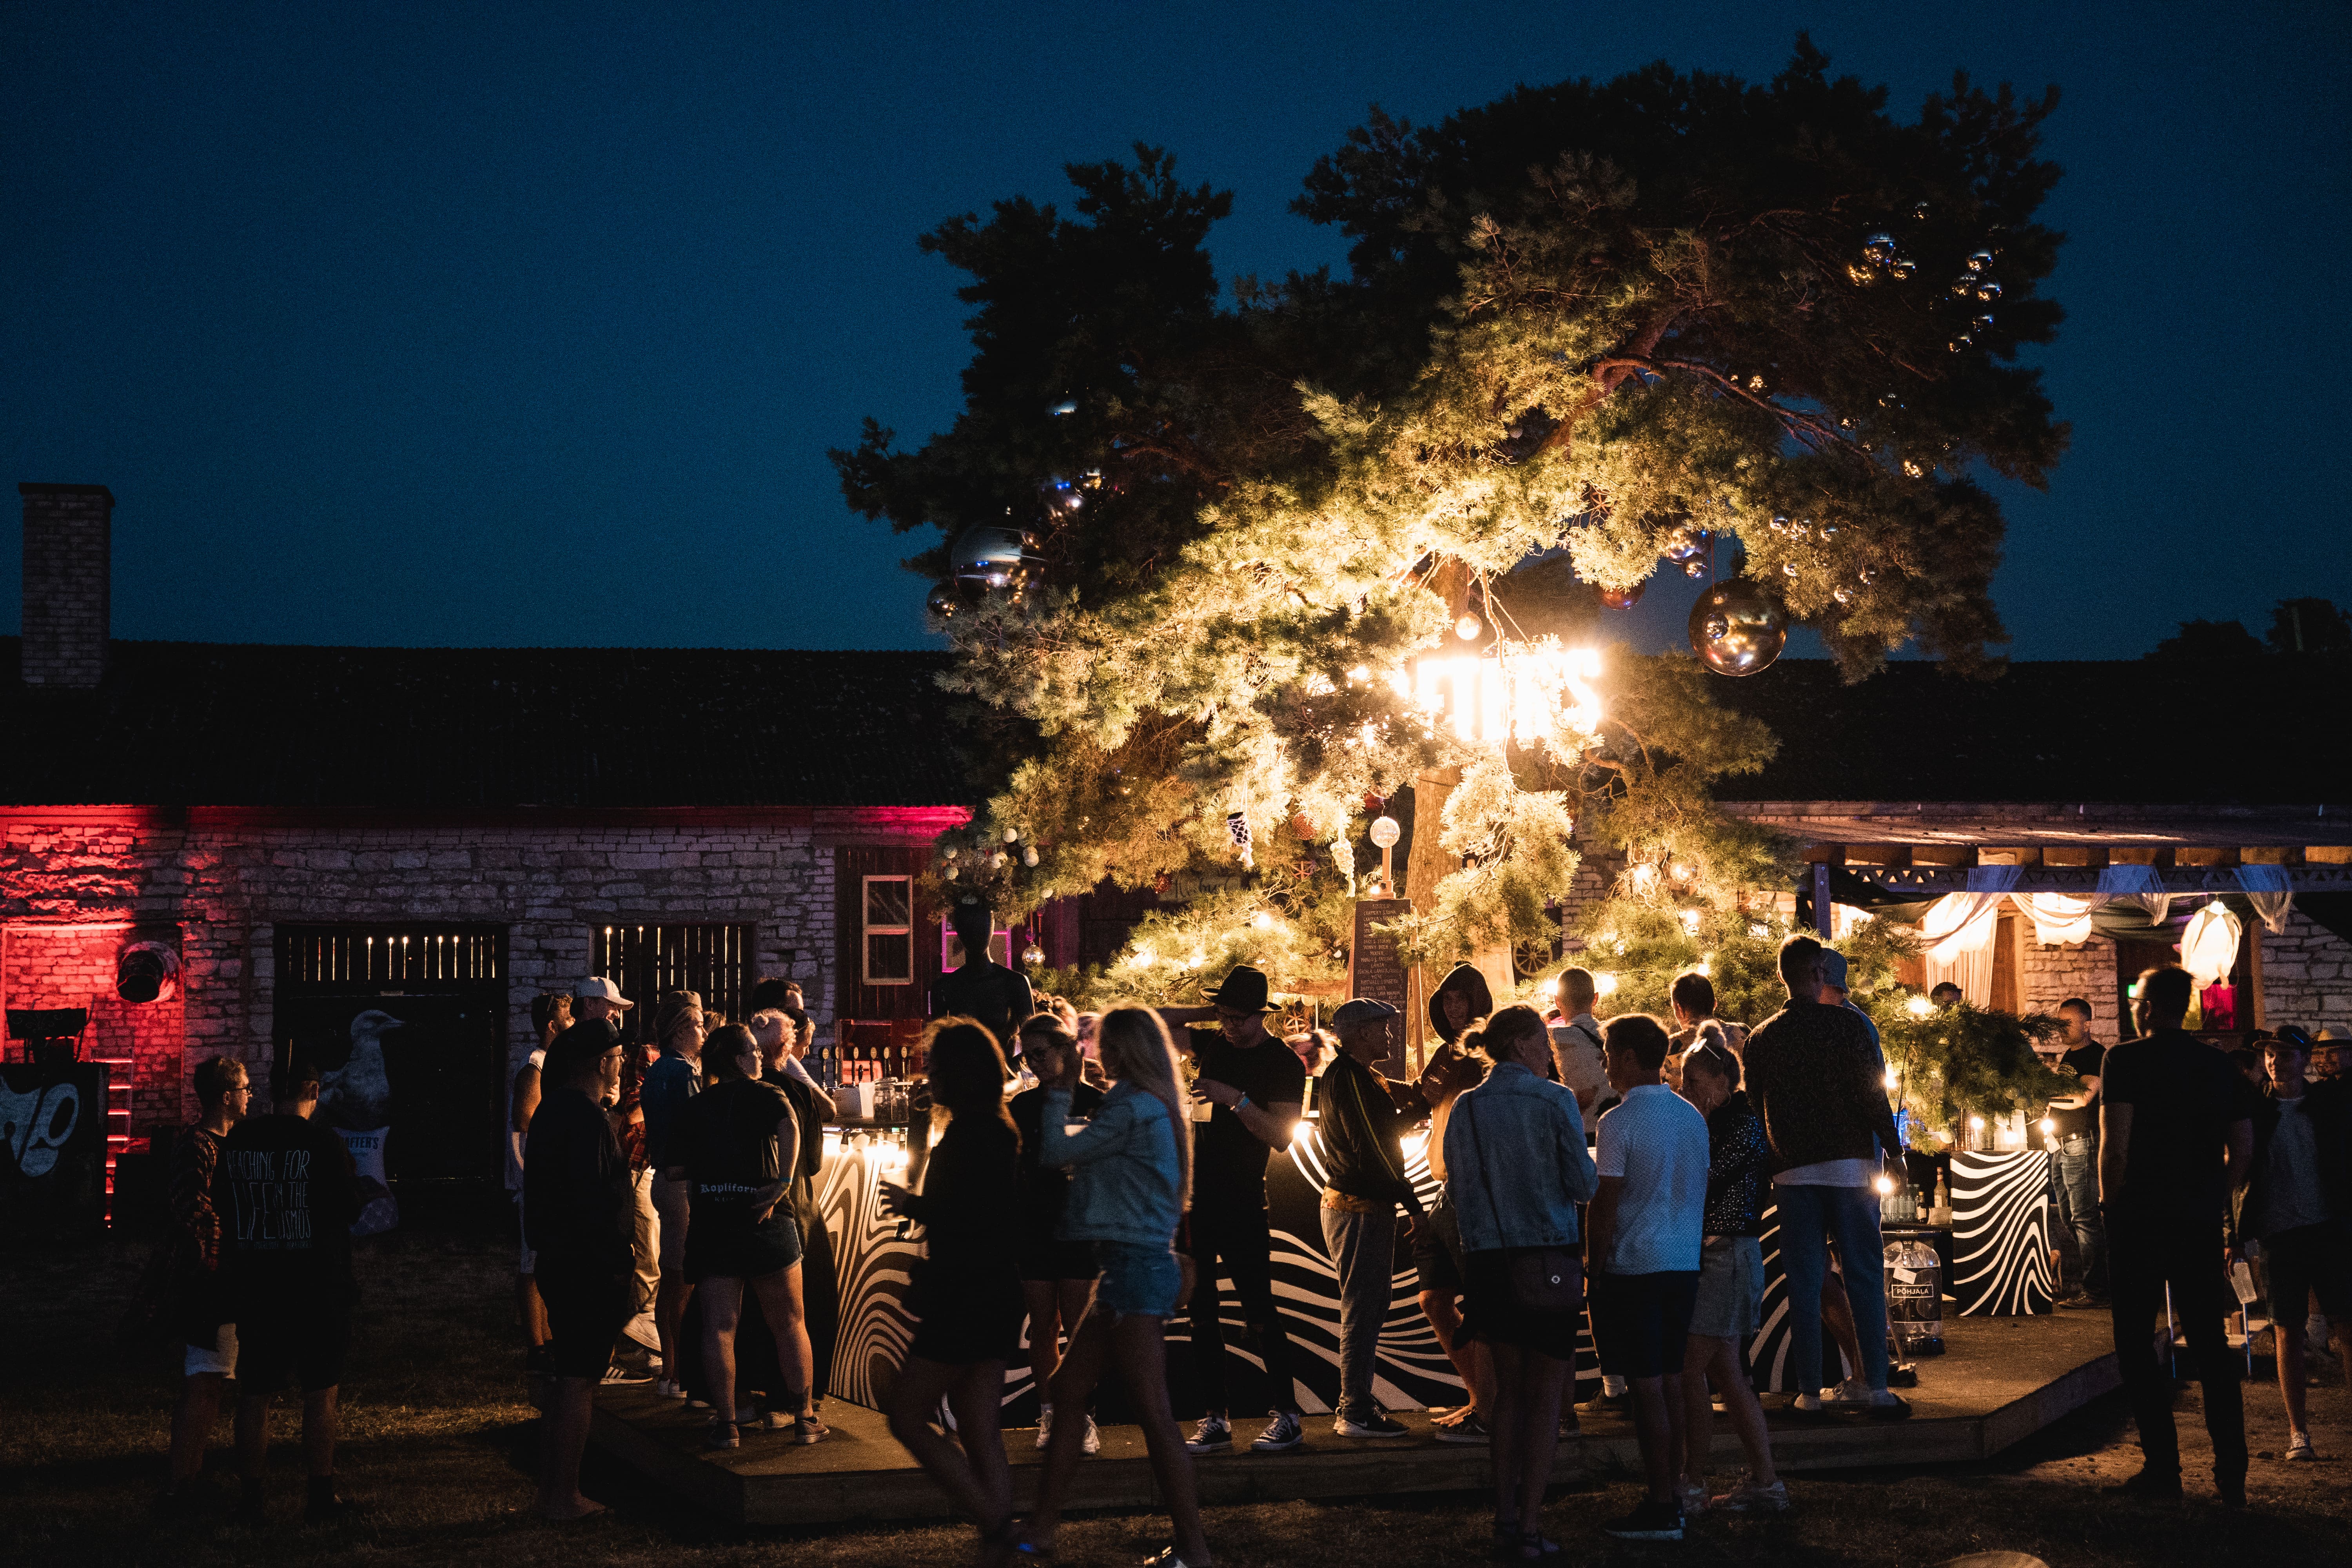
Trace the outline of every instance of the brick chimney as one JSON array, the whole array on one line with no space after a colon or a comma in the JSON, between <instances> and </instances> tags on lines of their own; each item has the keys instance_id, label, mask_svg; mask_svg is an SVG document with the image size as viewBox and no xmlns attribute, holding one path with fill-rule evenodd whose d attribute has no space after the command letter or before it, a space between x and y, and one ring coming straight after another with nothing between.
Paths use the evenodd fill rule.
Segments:
<instances>
[{"instance_id":1,"label":"brick chimney","mask_svg":"<svg viewBox=\"0 0 2352 1568\"><path fill-rule=\"evenodd\" d=\"M20 482L24 510L24 549L21 676L25 685L67 689L97 688L106 670L110 624L110 520L113 499L105 486Z\"/></svg>"}]
</instances>

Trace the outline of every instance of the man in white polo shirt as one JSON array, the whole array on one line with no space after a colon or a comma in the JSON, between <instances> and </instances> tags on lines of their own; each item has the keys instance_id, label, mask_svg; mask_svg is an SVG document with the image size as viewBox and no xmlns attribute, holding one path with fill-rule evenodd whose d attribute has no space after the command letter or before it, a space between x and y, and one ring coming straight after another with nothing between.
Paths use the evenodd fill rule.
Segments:
<instances>
[{"instance_id":1,"label":"man in white polo shirt","mask_svg":"<svg viewBox=\"0 0 2352 1568\"><path fill-rule=\"evenodd\" d=\"M1675 1480L1683 1443L1681 1368L1700 1272L1709 1145L1706 1119L1659 1079L1670 1046L1665 1027L1655 1018L1636 1013L1612 1019L1602 1029L1609 1081L1621 1101L1600 1121L1595 1164L1600 1184L1590 1212L1591 1301L1595 1331L1628 1382L1649 1493L1633 1512L1602 1528L1618 1539L1681 1540L1685 1522Z\"/></svg>"}]
</instances>

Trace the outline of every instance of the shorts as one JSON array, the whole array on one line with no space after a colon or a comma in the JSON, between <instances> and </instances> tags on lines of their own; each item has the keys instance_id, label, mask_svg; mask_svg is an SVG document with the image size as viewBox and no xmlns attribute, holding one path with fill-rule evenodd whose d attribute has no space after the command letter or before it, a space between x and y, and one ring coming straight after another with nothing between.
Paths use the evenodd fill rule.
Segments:
<instances>
[{"instance_id":1,"label":"shorts","mask_svg":"<svg viewBox=\"0 0 2352 1568\"><path fill-rule=\"evenodd\" d=\"M684 1278L698 1284L713 1277L754 1280L791 1268L802 1262L803 1247L799 1228L787 1204L780 1202L767 1221L753 1225L748 1213L735 1214L706 1207L701 1223L690 1229L685 1251Z\"/></svg>"},{"instance_id":2,"label":"shorts","mask_svg":"<svg viewBox=\"0 0 2352 1568\"><path fill-rule=\"evenodd\" d=\"M1026 1308L1017 1275L1001 1263L982 1272L955 1267L940 1268L927 1259L917 1270L908 1296L908 1310L919 1320L908 1353L913 1357L950 1365L966 1366L986 1362L1011 1362L1017 1357Z\"/></svg>"},{"instance_id":3,"label":"shorts","mask_svg":"<svg viewBox=\"0 0 2352 1568\"><path fill-rule=\"evenodd\" d=\"M1413 1223L1411 1241L1421 1292L1433 1292L1450 1300L1464 1293L1464 1273L1457 1216L1449 1201L1442 1194L1436 1204Z\"/></svg>"},{"instance_id":4,"label":"shorts","mask_svg":"<svg viewBox=\"0 0 2352 1568\"><path fill-rule=\"evenodd\" d=\"M604 1275L565 1267L542 1267L536 1277L548 1318L550 1336L547 1348L551 1373L600 1381L609 1368L616 1337L633 1314L633 1278L625 1269Z\"/></svg>"},{"instance_id":5,"label":"shorts","mask_svg":"<svg viewBox=\"0 0 2352 1568\"><path fill-rule=\"evenodd\" d=\"M209 1345L194 1342L186 1344L183 1373L189 1376L216 1374L232 1378L236 1376L238 1358L238 1340L236 1323L219 1324L214 1342Z\"/></svg>"},{"instance_id":6,"label":"shorts","mask_svg":"<svg viewBox=\"0 0 2352 1568\"><path fill-rule=\"evenodd\" d=\"M1681 1373L1701 1271L1693 1270L1625 1275L1597 1273L1592 1279L1591 1305L1595 1339L1602 1350L1606 1370L1631 1380Z\"/></svg>"},{"instance_id":7,"label":"shorts","mask_svg":"<svg viewBox=\"0 0 2352 1568\"><path fill-rule=\"evenodd\" d=\"M1101 1272L1091 1244L1081 1241L1065 1241L1049 1238L1027 1240L1020 1251L1017 1265L1019 1278L1024 1281L1055 1282L1068 1280L1092 1280Z\"/></svg>"},{"instance_id":8,"label":"shorts","mask_svg":"<svg viewBox=\"0 0 2352 1568\"><path fill-rule=\"evenodd\" d=\"M686 1249L689 1227L691 1183L669 1181L656 1172L652 1184L653 1205L659 1221L658 1263L663 1275L678 1278L686 1266Z\"/></svg>"},{"instance_id":9,"label":"shorts","mask_svg":"<svg viewBox=\"0 0 2352 1568\"><path fill-rule=\"evenodd\" d=\"M1096 1297L1097 1304L1118 1318L1132 1316L1173 1317L1182 1290L1182 1270L1172 1247L1097 1240L1090 1244L1099 1273Z\"/></svg>"},{"instance_id":10,"label":"shorts","mask_svg":"<svg viewBox=\"0 0 2352 1568\"><path fill-rule=\"evenodd\" d=\"M534 1276L536 1268L536 1253L530 1244L523 1209L523 1194L517 1191L513 1196L519 1235L521 1237L519 1274L526 1278Z\"/></svg>"},{"instance_id":11,"label":"shorts","mask_svg":"<svg viewBox=\"0 0 2352 1568\"><path fill-rule=\"evenodd\" d=\"M2332 1219L2320 1224L2297 1227L2262 1238L2273 1318L2283 1321L2302 1321L2311 1293L2316 1293L2322 1313L2333 1323L2352 1320L2352 1226Z\"/></svg>"},{"instance_id":12,"label":"shorts","mask_svg":"<svg viewBox=\"0 0 2352 1568\"><path fill-rule=\"evenodd\" d=\"M244 1397L265 1396L279 1391L291 1374L306 1394L334 1387L341 1383L351 1334L351 1314L348 1308L336 1307L303 1313L242 1314L237 1327L240 1393Z\"/></svg>"},{"instance_id":13,"label":"shorts","mask_svg":"<svg viewBox=\"0 0 2352 1568\"><path fill-rule=\"evenodd\" d=\"M1522 1249L1505 1248L1473 1252L1465 1258L1463 1319L1458 1337L1495 1345L1507 1345L1572 1364L1583 1313L1580 1305L1556 1310L1529 1309L1520 1304L1511 1274L1511 1261Z\"/></svg>"},{"instance_id":14,"label":"shorts","mask_svg":"<svg viewBox=\"0 0 2352 1568\"><path fill-rule=\"evenodd\" d=\"M1758 1331L1763 1284L1763 1266L1759 1237L1732 1236L1703 1249L1697 1289L1686 1332L1714 1339L1740 1340Z\"/></svg>"}]
</instances>

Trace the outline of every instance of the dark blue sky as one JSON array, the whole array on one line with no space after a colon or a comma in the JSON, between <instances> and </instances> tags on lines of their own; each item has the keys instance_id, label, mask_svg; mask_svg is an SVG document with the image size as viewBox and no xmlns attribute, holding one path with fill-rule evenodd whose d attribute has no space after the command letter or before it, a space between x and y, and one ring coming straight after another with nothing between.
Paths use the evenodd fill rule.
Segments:
<instances>
[{"instance_id":1,"label":"dark blue sky","mask_svg":"<svg viewBox=\"0 0 2352 1568\"><path fill-rule=\"evenodd\" d=\"M1118 155L1139 137L1175 149L1186 176L1234 188L1237 212L1213 237L1222 275L1339 261L1340 241L1284 211L1304 172L1376 102L1421 121L1528 82L1613 74L1653 59L1766 77L1784 63L1799 26L1907 113L1953 69L2065 92L2048 145L2068 172L2047 216L2073 236L2052 287L2071 317L2045 363L2076 445L2046 496L2017 492L1999 596L2021 658L2135 656L2188 616L2265 617L2273 598L2309 592L2352 603L2345 480L2349 44L2340 5L1576 5L676 6L0 4L0 171L8 236L0 256L0 478L107 483L116 493L115 632L119 637L332 643L904 647L921 643L921 584L894 567L907 542L845 512L823 455L870 412L913 441L951 418L967 350L949 269L913 245L940 218L1016 192L1067 205L1061 163ZM1661 577L1628 628L1662 646L1689 593ZM0 549L0 627L16 625L19 561Z\"/></svg>"}]
</instances>

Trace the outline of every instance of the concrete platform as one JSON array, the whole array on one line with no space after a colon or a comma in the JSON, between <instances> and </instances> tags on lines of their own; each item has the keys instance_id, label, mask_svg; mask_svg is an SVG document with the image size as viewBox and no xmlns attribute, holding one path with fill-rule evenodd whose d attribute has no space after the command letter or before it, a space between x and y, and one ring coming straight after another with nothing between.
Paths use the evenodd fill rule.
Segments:
<instances>
[{"instance_id":1,"label":"concrete platform","mask_svg":"<svg viewBox=\"0 0 2352 1568\"><path fill-rule=\"evenodd\" d=\"M2075 1313L2046 1317L1947 1320L1948 1354L1920 1363L1920 1387L1905 1392L1914 1414L1899 1423L1793 1418L1778 1411L1780 1396L1767 1396L1777 1464L1790 1470L1942 1464L1990 1458L2119 1384L2106 1315ZM814 1447L793 1446L783 1434L747 1434L740 1450L714 1453L700 1447L705 1415L653 1397L649 1386L600 1391L591 1440L661 1487L729 1523L800 1525L865 1520L946 1518L945 1500L889 1436L878 1413L834 1400L825 1408L835 1436ZM1338 1437L1328 1416L1308 1418L1307 1446L1288 1455L1257 1456L1244 1447L1258 1423L1240 1422L1238 1451L1194 1461L1203 1502L1224 1503L1400 1492L1470 1492L1488 1486L1486 1448L1436 1443L1425 1413L1399 1412L1412 1436L1374 1444ZM1139 1429L1105 1427L1102 1452L1082 1468L1073 1506L1150 1509L1159 1504ZM1583 1411L1581 1438L1561 1446L1558 1474L1565 1480L1593 1469L1639 1468L1631 1422L1601 1410ZM1006 1432L1018 1500L1033 1498L1040 1458L1031 1429ZM1716 1450L1736 1464L1737 1441L1718 1421Z\"/></svg>"}]
</instances>

